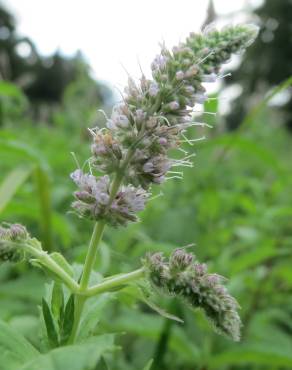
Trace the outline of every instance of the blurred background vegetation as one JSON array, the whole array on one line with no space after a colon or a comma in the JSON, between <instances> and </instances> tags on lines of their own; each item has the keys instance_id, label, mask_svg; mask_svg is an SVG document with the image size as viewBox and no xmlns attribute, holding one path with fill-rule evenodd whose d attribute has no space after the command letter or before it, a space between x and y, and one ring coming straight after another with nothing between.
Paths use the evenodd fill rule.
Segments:
<instances>
[{"instance_id":1,"label":"blurred background vegetation","mask_svg":"<svg viewBox=\"0 0 292 370\"><path fill-rule=\"evenodd\" d=\"M169 311L183 318L184 325L167 320L150 311L142 304L120 293L123 304L111 299L104 303L97 332L118 332L118 342L123 347L110 360L113 369L141 370L150 358L154 358L154 369L203 370L217 369L276 370L292 369L292 173L291 169L292 141L292 28L291 24L292 4L290 0L265 0L253 13L261 27L260 36L234 69L232 77L224 82L223 95L233 99L219 118L204 114L200 118L215 126L210 130L190 133L197 136L206 134L209 139L196 145L195 168L186 170L183 181L171 180L163 187L163 196L151 202L141 217L142 222L120 230L107 229L96 268L101 273L107 275L136 268L147 251L164 251L168 253L175 247L196 243L193 250L200 260L208 263L211 269L229 278L229 287L242 307L241 314L244 325L242 341L238 344L216 335L201 316L173 301L162 302ZM32 40L18 35L14 17L4 6L0 6L0 221L25 223L31 233L41 239L46 249L62 251L70 260L83 261L91 231L90 223L79 220L69 212L73 188L68 175L76 166L69 152L75 152L81 164L88 157L90 138L86 129L100 123L95 110L101 108L108 112L115 98L109 87L91 77L90 68L80 52L73 57L64 57L60 52L44 57L39 55ZM10 266L5 264L0 267L0 318L22 333L33 343L38 341L38 305L44 290L45 277L27 265ZM205 107L206 111L215 113L219 109L217 100L210 100ZM210 1L206 24L216 19L216 10ZM0 363L0 370L9 370L4 363Z\"/></svg>"}]
</instances>

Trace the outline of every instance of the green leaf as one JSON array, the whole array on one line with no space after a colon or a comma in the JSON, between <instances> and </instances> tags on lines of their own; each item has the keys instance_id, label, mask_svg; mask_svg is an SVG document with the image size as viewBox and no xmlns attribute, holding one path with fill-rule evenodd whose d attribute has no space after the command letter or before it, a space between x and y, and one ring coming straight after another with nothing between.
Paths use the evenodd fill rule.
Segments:
<instances>
[{"instance_id":1,"label":"green leaf","mask_svg":"<svg viewBox=\"0 0 292 370\"><path fill-rule=\"evenodd\" d=\"M64 320L62 324L61 337L61 344L65 344L69 338L71 334L74 322L74 308L75 304L74 300L74 296L75 295L71 294L67 302L65 309L64 316Z\"/></svg>"},{"instance_id":2,"label":"green leaf","mask_svg":"<svg viewBox=\"0 0 292 370\"><path fill-rule=\"evenodd\" d=\"M232 274L235 274L259 264L263 263L264 261L276 256L280 253L275 249L273 244L266 242L265 246L261 248L251 248L243 252L245 253L240 253L238 257L233 258L232 262L231 269Z\"/></svg>"},{"instance_id":3,"label":"green leaf","mask_svg":"<svg viewBox=\"0 0 292 370\"><path fill-rule=\"evenodd\" d=\"M21 167L13 170L9 173L1 184L0 187L0 213L2 212L11 200L17 191L20 186L25 182L32 171L32 167L23 168Z\"/></svg>"},{"instance_id":4,"label":"green leaf","mask_svg":"<svg viewBox=\"0 0 292 370\"><path fill-rule=\"evenodd\" d=\"M96 327L100 320L102 314L105 309L106 305L113 299L113 296L109 294L104 294L98 297L94 297L87 301L84 312L80 327L80 330L78 336L78 340L82 340L86 338L93 333Z\"/></svg>"},{"instance_id":5,"label":"green leaf","mask_svg":"<svg viewBox=\"0 0 292 370\"><path fill-rule=\"evenodd\" d=\"M52 293L51 304L52 313L56 320L60 323L61 319L62 321L64 306L64 296L62 286L63 285L58 282L54 282Z\"/></svg>"},{"instance_id":6,"label":"green leaf","mask_svg":"<svg viewBox=\"0 0 292 370\"><path fill-rule=\"evenodd\" d=\"M24 337L14 330L7 324L0 320L0 370L12 370L17 369L20 365L29 361L35 358L39 353Z\"/></svg>"},{"instance_id":7,"label":"green leaf","mask_svg":"<svg viewBox=\"0 0 292 370\"><path fill-rule=\"evenodd\" d=\"M168 319L179 322L180 323L184 323L184 321L178 317L174 315L169 313L165 310L162 308L158 306L152 301L150 299L144 298L143 300L149 307L160 315Z\"/></svg>"},{"instance_id":8,"label":"green leaf","mask_svg":"<svg viewBox=\"0 0 292 370\"><path fill-rule=\"evenodd\" d=\"M290 368L292 365L292 357L291 353L279 353L271 348L266 348L258 346L254 345L248 346L227 351L221 354L217 355L212 358L208 364L208 368L216 370L218 367L230 365L243 365L252 364L271 366L271 365L282 366L286 366Z\"/></svg>"},{"instance_id":9,"label":"green leaf","mask_svg":"<svg viewBox=\"0 0 292 370\"><path fill-rule=\"evenodd\" d=\"M20 99L25 98L25 97L20 88L16 85L12 83L5 81L1 81L0 84L0 97L3 96L8 96L14 98L18 98Z\"/></svg>"},{"instance_id":10,"label":"green leaf","mask_svg":"<svg viewBox=\"0 0 292 370\"><path fill-rule=\"evenodd\" d=\"M58 346L59 341L58 340L58 336L55 325L54 320L52 316L51 311L45 299L42 299L42 310L45 323L46 327L47 334L51 347L55 347Z\"/></svg>"},{"instance_id":11,"label":"green leaf","mask_svg":"<svg viewBox=\"0 0 292 370\"><path fill-rule=\"evenodd\" d=\"M168 319L176 321L180 323L183 323L184 321L178 317L170 313L169 313L165 310L157 305L154 301L154 294L150 287L146 284L140 283L138 285L134 284L126 289L125 288L125 292L138 299L142 301L149 306L149 307L160 315Z\"/></svg>"},{"instance_id":12,"label":"green leaf","mask_svg":"<svg viewBox=\"0 0 292 370\"><path fill-rule=\"evenodd\" d=\"M24 274L19 278L10 280L0 284L0 293L1 299L6 298L11 298L20 305L20 300L27 302L33 302L34 304L38 304L44 292L44 285L45 279L34 271L29 273ZM2 300L1 303L2 306Z\"/></svg>"},{"instance_id":13,"label":"green leaf","mask_svg":"<svg viewBox=\"0 0 292 370\"><path fill-rule=\"evenodd\" d=\"M274 96L291 87L292 85L292 76L285 80L280 84L270 91L270 93L258 104L252 109L251 110L248 115L247 114L241 125L240 131L242 131L242 127L243 127L254 122L255 117L267 106L269 102Z\"/></svg>"},{"instance_id":14,"label":"green leaf","mask_svg":"<svg viewBox=\"0 0 292 370\"><path fill-rule=\"evenodd\" d=\"M4 138L0 136L0 152L5 153L9 153L9 155L13 155L17 156L18 159L24 158L33 161L33 163L37 163L43 165L45 165L45 161L41 153L37 152L33 147L26 144L21 141L11 140L7 140L4 136Z\"/></svg>"},{"instance_id":15,"label":"green leaf","mask_svg":"<svg viewBox=\"0 0 292 370\"><path fill-rule=\"evenodd\" d=\"M151 359L146 365L143 369L144 370L150 370L152 366L153 362L153 359Z\"/></svg>"},{"instance_id":16,"label":"green leaf","mask_svg":"<svg viewBox=\"0 0 292 370\"><path fill-rule=\"evenodd\" d=\"M147 314L136 311L131 308L127 310L125 309L116 317L111 320L111 330L125 332L134 334L141 338L146 338L151 340L156 343L159 339L164 325L164 319L158 315L152 314ZM172 334L169 343L169 350L171 351L181 358L186 360L190 360L194 363L199 359L199 351L195 344L190 339L190 338L181 327L174 325L172 330Z\"/></svg>"},{"instance_id":17,"label":"green leaf","mask_svg":"<svg viewBox=\"0 0 292 370\"><path fill-rule=\"evenodd\" d=\"M54 252L50 254L50 257L64 270L72 277L74 276L74 272L72 267L67 261L63 255L57 252Z\"/></svg>"},{"instance_id":18,"label":"green leaf","mask_svg":"<svg viewBox=\"0 0 292 370\"><path fill-rule=\"evenodd\" d=\"M46 354L38 356L37 358L32 361L27 362L21 367L16 370L63 370L67 369L74 370L94 370L100 359L103 354L109 351L113 351L117 348L114 344L114 336L109 334L90 338L90 341L81 344L62 347L53 350Z\"/></svg>"},{"instance_id":19,"label":"green leaf","mask_svg":"<svg viewBox=\"0 0 292 370\"><path fill-rule=\"evenodd\" d=\"M52 248L52 214L50 184L49 179L47 173L43 167L39 165L35 169L35 177L38 199L39 197L40 218L43 240L43 244L46 250L50 251Z\"/></svg>"}]
</instances>

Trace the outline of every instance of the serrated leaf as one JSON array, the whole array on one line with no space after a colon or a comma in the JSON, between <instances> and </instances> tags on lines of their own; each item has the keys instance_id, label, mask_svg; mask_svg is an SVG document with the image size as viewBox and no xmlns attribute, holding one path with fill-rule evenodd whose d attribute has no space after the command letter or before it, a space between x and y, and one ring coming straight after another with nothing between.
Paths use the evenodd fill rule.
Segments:
<instances>
[{"instance_id":1,"label":"serrated leaf","mask_svg":"<svg viewBox=\"0 0 292 370\"><path fill-rule=\"evenodd\" d=\"M43 297L42 302L42 311L46 327L47 334L51 347L57 347L59 343L58 336L55 325L53 317L50 309L45 299Z\"/></svg>"},{"instance_id":2,"label":"serrated leaf","mask_svg":"<svg viewBox=\"0 0 292 370\"><path fill-rule=\"evenodd\" d=\"M6 323L0 320L0 370L12 370L17 368L24 363L33 359L39 355L39 352L21 335L17 331L13 329Z\"/></svg>"},{"instance_id":3,"label":"serrated leaf","mask_svg":"<svg viewBox=\"0 0 292 370\"><path fill-rule=\"evenodd\" d=\"M75 303L74 296L75 295L71 294L67 302L65 309L64 315L64 319L62 324L61 335L61 344L65 344L68 340L71 334L74 322L74 311Z\"/></svg>"}]
</instances>

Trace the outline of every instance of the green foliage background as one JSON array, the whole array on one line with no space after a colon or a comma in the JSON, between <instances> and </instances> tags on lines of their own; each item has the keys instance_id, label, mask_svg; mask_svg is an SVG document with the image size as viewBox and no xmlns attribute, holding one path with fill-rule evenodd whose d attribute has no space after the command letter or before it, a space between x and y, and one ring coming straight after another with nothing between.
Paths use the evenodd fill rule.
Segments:
<instances>
[{"instance_id":1,"label":"green foliage background","mask_svg":"<svg viewBox=\"0 0 292 370\"><path fill-rule=\"evenodd\" d=\"M210 270L228 277L228 288L240 303L243 326L241 343L236 343L215 334L200 312L195 312L176 301L158 295L155 302L167 312L184 320L184 325L159 315L142 302L133 290L127 289L93 298L87 301L79 340L76 345L53 348L43 338L45 326L39 309L52 299L52 286L48 277L30 265L23 263L14 266L7 264L0 265L0 370L273 370L292 370L292 207L291 134L285 128L289 119L268 105L275 94L291 88L291 77L266 95L267 87L257 93L256 100L260 102L253 110L245 103L245 116L242 121L242 109L232 109L235 131L224 131L220 117L205 115L197 119L215 125L213 129L197 129L189 133L192 138L206 135L208 139L186 148L192 155L195 151L194 168L184 170L184 180L170 180L160 189L154 189L154 198L141 215L141 222L124 229L107 229L96 264L93 279L99 281L100 277L136 269L146 252L164 251L168 255L174 248L196 244L188 247L202 262L207 262ZM41 240L46 250L62 252L80 273L79 263L83 263L92 230L92 223L78 218L69 211L74 186L68 176L77 165L70 153L74 152L81 165L88 158L90 150L90 136L86 128L103 124L103 117L96 114L97 107L107 110L111 95L109 89L91 78L89 69L80 56L68 61L56 54L47 60L39 56L31 40L18 38L12 16L0 7L1 26L10 29L10 36L0 43L17 69L11 75L0 81L0 221L25 223L31 234ZM34 66L17 55L15 47L20 42L28 43L37 57ZM36 83L21 90L17 84L17 78L28 73L34 74ZM206 103L205 110L215 113L219 107L216 99ZM49 73L42 74L49 59L54 61ZM256 54L249 61L257 61L257 47L248 51ZM282 64L289 66L289 60L280 56ZM241 97L236 102L237 108L243 108ZM244 74L243 78L246 83L255 83ZM60 76L69 78L55 85ZM260 52L263 59L267 59L260 44ZM53 311L60 309L56 300ZM284 75L272 83L282 82ZM45 308L50 321L50 309ZM55 337L52 323L51 338ZM274 53L278 64L280 55ZM269 44L265 50L273 52Z\"/></svg>"},{"instance_id":2,"label":"green foliage background","mask_svg":"<svg viewBox=\"0 0 292 370\"><path fill-rule=\"evenodd\" d=\"M209 139L188 149L197 152L194 168L185 170L184 181L170 180L163 188L163 195L152 201L141 216L142 222L120 230L107 229L105 237L95 269L105 275L128 271L139 266L139 261L147 251L164 251L168 253L175 247L196 243L192 249L201 261L206 261L211 269L229 278L228 286L242 307L241 314L244 325L242 342L234 344L214 333L200 313L196 313L174 301L159 297L157 301L171 313L183 318L184 324L173 322L158 315L129 295L122 292L93 299L91 312L87 313L88 319L96 324L95 335L91 341L37 355L30 343L45 351L39 343L39 308L46 278L27 265L10 266L5 264L0 267L0 315L1 319L0 344L0 370L21 369L142 369L150 359L154 359L153 369L270 369L292 369L292 320L291 219L292 211L291 138L281 123L276 113L267 106L267 98L259 107L250 112L238 131L222 133L218 126L205 132ZM16 85L0 82L0 97L5 119L0 134L1 177L0 186L0 220L25 223L32 233L41 239L47 249L62 251L70 261L83 262L92 224L76 218L70 211L73 187L68 175L76 166L69 152L75 152L81 164L88 156L90 140L84 124L71 121L77 106L68 100L52 119L50 125L30 120L26 100ZM84 98L80 103L88 119L92 107ZM212 100L206 110L217 110L216 104ZM278 89L288 88L290 80ZM205 134L198 130L190 136Z\"/></svg>"}]
</instances>

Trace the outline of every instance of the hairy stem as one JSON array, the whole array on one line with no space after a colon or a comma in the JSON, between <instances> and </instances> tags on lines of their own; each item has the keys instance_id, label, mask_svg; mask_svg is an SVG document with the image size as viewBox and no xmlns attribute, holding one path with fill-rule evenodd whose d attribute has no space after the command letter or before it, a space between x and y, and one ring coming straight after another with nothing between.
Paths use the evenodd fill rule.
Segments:
<instances>
[{"instance_id":1,"label":"hairy stem","mask_svg":"<svg viewBox=\"0 0 292 370\"><path fill-rule=\"evenodd\" d=\"M85 261L82 275L80 283L80 288L78 294L75 299L75 307L74 322L69 342L71 345L75 341L78 331L84 305L86 301L86 296L81 294L87 289L89 283L91 272L95 262L97 253L98 246L102 238L103 233L105 226L105 221L100 222L95 224Z\"/></svg>"},{"instance_id":2,"label":"hairy stem","mask_svg":"<svg viewBox=\"0 0 292 370\"><path fill-rule=\"evenodd\" d=\"M84 294L89 297L92 296L105 292L109 291L113 289L118 288L122 286L127 283L129 283L143 277L144 275L144 268L141 268L136 270L129 273L123 274L121 274L115 277L107 279L104 281L96 285L89 288Z\"/></svg>"},{"instance_id":3,"label":"hairy stem","mask_svg":"<svg viewBox=\"0 0 292 370\"><path fill-rule=\"evenodd\" d=\"M103 233L105 226L105 221L101 221L101 222L95 224L88 250L86 258L82 275L80 283L80 291L82 291L86 289L88 285L90 279L90 275L93 267L95 263L97 252L98 246L102 238Z\"/></svg>"},{"instance_id":4,"label":"hairy stem","mask_svg":"<svg viewBox=\"0 0 292 370\"><path fill-rule=\"evenodd\" d=\"M25 245L24 247L27 252L31 255L35 257L40 261L61 279L66 286L71 290L69 291L75 292L75 293L79 291L79 286L73 278L54 261L47 252L40 250L37 249L29 245Z\"/></svg>"},{"instance_id":5,"label":"hairy stem","mask_svg":"<svg viewBox=\"0 0 292 370\"><path fill-rule=\"evenodd\" d=\"M72 331L70 337L68 341L68 344L73 344L75 341L78 331L81 318L85 302L87 297L80 295L76 295L75 301L75 305L74 320Z\"/></svg>"},{"instance_id":6,"label":"hairy stem","mask_svg":"<svg viewBox=\"0 0 292 370\"><path fill-rule=\"evenodd\" d=\"M87 298L85 294L89 284L91 272L93 267L95 263L98 247L101 240L106 223L105 220L95 224L89 247L86 258L82 275L80 283L80 288L75 300L75 309L74 322L72 332L68 343L74 343L75 340L78 333L79 326L83 309ZM125 167L126 167L133 153L129 151L122 166L120 171L116 173L116 175L111 186L110 201L109 206L113 201L115 196L122 182L124 174Z\"/></svg>"}]
</instances>

